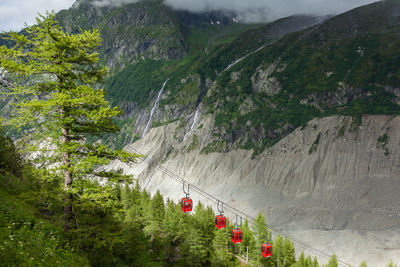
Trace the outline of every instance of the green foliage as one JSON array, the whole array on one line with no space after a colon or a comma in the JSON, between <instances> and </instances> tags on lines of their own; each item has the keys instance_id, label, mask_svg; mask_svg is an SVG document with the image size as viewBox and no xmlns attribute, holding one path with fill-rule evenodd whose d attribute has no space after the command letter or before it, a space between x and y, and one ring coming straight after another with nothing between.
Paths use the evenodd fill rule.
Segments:
<instances>
[{"instance_id":1,"label":"green foliage","mask_svg":"<svg viewBox=\"0 0 400 267\"><path fill-rule=\"evenodd\" d=\"M388 143L389 138L387 134L386 133L384 134L383 135L378 137L377 142L377 146L383 148L385 148Z\"/></svg>"},{"instance_id":2,"label":"green foliage","mask_svg":"<svg viewBox=\"0 0 400 267\"><path fill-rule=\"evenodd\" d=\"M0 174L0 257L4 266L89 266L89 261L85 254L74 247L57 223L63 206L58 200L62 189L57 186L59 181L52 181L34 174L34 169L22 161L12 142L0 135L0 142L6 142L7 150L0 150L1 167Z\"/></svg>"},{"instance_id":3,"label":"green foliage","mask_svg":"<svg viewBox=\"0 0 400 267\"><path fill-rule=\"evenodd\" d=\"M105 89L107 93L107 97L113 105L118 105L123 106L127 103L136 103L139 107L143 108L149 105L157 95L161 88L161 86L166 79L166 75L162 73L162 68L165 63L163 61L147 60L142 60L137 63L128 66L123 70L112 76L105 82Z\"/></svg>"},{"instance_id":4,"label":"green foliage","mask_svg":"<svg viewBox=\"0 0 400 267\"><path fill-rule=\"evenodd\" d=\"M53 225L48 221L35 217L33 214L34 209L30 206L25 204L19 200L17 200L2 189L0 189L0 256L2 263L1 265L8 266L89 266L88 260L69 244L63 234L62 230Z\"/></svg>"},{"instance_id":5,"label":"green foliage","mask_svg":"<svg viewBox=\"0 0 400 267\"><path fill-rule=\"evenodd\" d=\"M218 152L222 152L226 150L226 141L221 141L215 140L213 141L202 148L201 153L210 154L208 153Z\"/></svg>"},{"instance_id":6,"label":"green foliage","mask_svg":"<svg viewBox=\"0 0 400 267\"><path fill-rule=\"evenodd\" d=\"M388 149L387 145L389 141L389 138L386 132L385 134L382 134L384 135L378 137L377 142L377 147L380 148L384 149L385 152L384 153L385 156L388 156L390 153Z\"/></svg>"},{"instance_id":7,"label":"green foliage","mask_svg":"<svg viewBox=\"0 0 400 267\"><path fill-rule=\"evenodd\" d=\"M17 152L16 154L16 150L13 141L8 137L4 137L2 131L1 127L0 129L0 174L10 173L13 175L17 175L19 176L21 171L20 167L21 163L21 158Z\"/></svg>"},{"instance_id":8,"label":"green foliage","mask_svg":"<svg viewBox=\"0 0 400 267\"><path fill-rule=\"evenodd\" d=\"M188 153L189 152L196 149L196 147L197 149L199 145L199 141L197 135L193 135L192 137L192 141L187 149Z\"/></svg>"},{"instance_id":9,"label":"green foliage","mask_svg":"<svg viewBox=\"0 0 400 267\"><path fill-rule=\"evenodd\" d=\"M333 254L330 259L327 265L325 266L328 267L338 267L338 264L336 254Z\"/></svg>"}]
</instances>

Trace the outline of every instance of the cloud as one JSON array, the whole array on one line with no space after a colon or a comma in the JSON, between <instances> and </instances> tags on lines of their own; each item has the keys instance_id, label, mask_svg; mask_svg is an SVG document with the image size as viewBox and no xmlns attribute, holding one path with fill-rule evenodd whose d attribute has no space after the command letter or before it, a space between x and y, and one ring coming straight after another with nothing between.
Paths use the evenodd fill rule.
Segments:
<instances>
[{"instance_id":1,"label":"cloud","mask_svg":"<svg viewBox=\"0 0 400 267\"><path fill-rule=\"evenodd\" d=\"M71 7L75 0L11 0L0 0L0 32L8 31L13 30L21 30L26 22L29 25L33 25L37 16L38 12L43 14L47 11L59 11L59 10Z\"/></svg>"},{"instance_id":2,"label":"cloud","mask_svg":"<svg viewBox=\"0 0 400 267\"><path fill-rule=\"evenodd\" d=\"M181 9L196 12L223 10L234 11L239 15L239 19L246 22L267 22L295 14L304 14L319 15L338 14L359 6L374 2L377 0L292 0L165 0L165 3L176 9Z\"/></svg>"},{"instance_id":3,"label":"cloud","mask_svg":"<svg viewBox=\"0 0 400 267\"><path fill-rule=\"evenodd\" d=\"M164 0L165 3L175 9L184 10L195 12L213 11L220 10L233 11L238 14L238 19L243 22L269 22L277 19L295 14L309 14L318 15L337 14L362 5L374 2L374 0ZM23 27L25 22L29 25L33 24L38 12L42 13L53 10L57 11L71 7L76 0L0 0L0 32L12 30L19 30ZM109 5L116 6L128 3L133 3L141 0L90 0L96 5L101 6Z\"/></svg>"}]
</instances>

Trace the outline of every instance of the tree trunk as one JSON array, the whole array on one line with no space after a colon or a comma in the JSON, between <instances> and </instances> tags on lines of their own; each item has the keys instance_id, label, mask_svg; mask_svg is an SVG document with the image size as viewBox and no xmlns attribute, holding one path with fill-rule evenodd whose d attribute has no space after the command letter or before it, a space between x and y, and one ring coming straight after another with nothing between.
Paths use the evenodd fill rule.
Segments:
<instances>
[{"instance_id":1,"label":"tree trunk","mask_svg":"<svg viewBox=\"0 0 400 267\"><path fill-rule=\"evenodd\" d=\"M63 154L63 163L66 168L64 171L64 188L66 192L65 191L64 202L64 231L67 232L71 229L72 213L72 194L67 191L71 187L73 179L70 170L69 172L70 162L70 157L69 153L65 152ZM62 130L62 143L65 144L70 141L69 131L68 129L63 127ZM65 112L61 111L63 115L63 113Z\"/></svg>"}]
</instances>

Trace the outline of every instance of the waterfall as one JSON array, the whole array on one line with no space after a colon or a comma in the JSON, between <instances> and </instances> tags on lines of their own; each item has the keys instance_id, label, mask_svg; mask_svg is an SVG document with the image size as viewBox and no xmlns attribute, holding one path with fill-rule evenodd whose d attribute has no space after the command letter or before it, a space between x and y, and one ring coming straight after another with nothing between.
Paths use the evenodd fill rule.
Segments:
<instances>
[{"instance_id":1,"label":"waterfall","mask_svg":"<svg viewBox=\"0 0 400 267\"><path fill-rule=\"evenodd\" d=\"M199 108L200 105L198 105L195 112L194 116L193 121L189 130L184 136L183 141L185 141L188 136L192 131L194 128L198 118Z\"/></svg>"},{"instance_id":2,"label":"waterfall","mask_svg":"<svg viewBox=\"0 0 400 267\"><path fill-rule=\"evenodd\" d=\"M235 65L241 61L249 56L250 56L256 53L261 50L265 47L267 46L265 45L264 45L260 47L256 50L238 59L232 63L227 66L221 73L226 71L228 70ZM273 43L272 41L271 45Z\"/></svg>"},{"instance_id":3,"label":"waterfall","mask_svg":"<svg viewBox=\"0 0 400 267\"><path fill-rule=\"evenodd\" d=\"M148 132L150 127L151 127L152 119L154 113L157 107L163 91L165 86L169 79L169 77L163 84L161 89L158 94L154 105L151 110L150 113L149 119L144 130L142 134L142 138Z\"/></svg>"}]
</instances>

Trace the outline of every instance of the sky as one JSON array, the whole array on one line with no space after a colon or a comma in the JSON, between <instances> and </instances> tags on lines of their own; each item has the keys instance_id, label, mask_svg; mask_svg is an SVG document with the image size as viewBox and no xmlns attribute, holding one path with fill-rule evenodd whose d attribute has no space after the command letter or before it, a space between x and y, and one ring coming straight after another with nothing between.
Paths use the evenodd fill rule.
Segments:
<instances>
[{"instance_id":1,"label":"sky","mask_svg":"<svg viewBox=\"0 0 400 267\"><path fill-rule=\"evenodd\" d=\"M237 12L240 20L246 22L269 22L277 19L295 14L301 14L324 15L341 13L356 7L376 1L377 0L163 0L169 5L176 9L183 9L196 12L226 9ZM29 25L33 24L38 12L43 13L47 10L52 10L57 11L71 7L75 0L0 0L0 32L12 30L19 30L23 27L25 22ZM139 0L97 0L96 5L116 5L129 2L135 2Z\"/></svg>"},{"instance_id":2,"label":"sky","mask_svg":"<svg viewBox=\"0 0 400 267\"><path fill-rule=\"evenodd\" d=\"M0 0L0 32L12 30L19 30L23 27L25 22L29 25L33 24L38 13L38 12L43 13L47 10L48 11L52 10L57 11L71 7L75 0Z\"/></svg>"}]
</instances>

